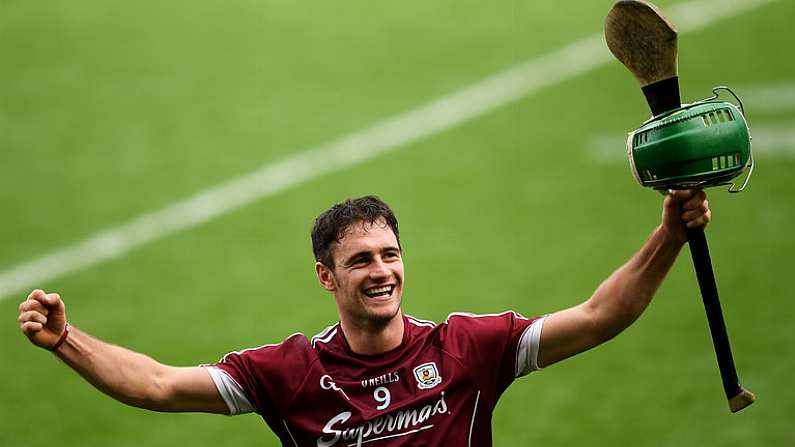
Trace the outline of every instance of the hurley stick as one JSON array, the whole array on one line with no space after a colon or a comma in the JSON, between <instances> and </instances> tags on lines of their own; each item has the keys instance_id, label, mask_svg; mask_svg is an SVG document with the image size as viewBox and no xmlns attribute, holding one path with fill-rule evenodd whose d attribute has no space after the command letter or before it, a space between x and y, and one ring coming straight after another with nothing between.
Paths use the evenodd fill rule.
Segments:
<instances>
[{"instance_id":1,"label":"hurley stick","mask_svg":"<svg viewBox=\"0 0 795 447\"><path fill-rule=\"evenodd\" d=\"M620 0L610 9L605 22L605 35L607 44L612 53L629 69L640 83L648 104L654 116L681 107L677 71L677 32L673 25L656 6L641 0ZM707 317L724 389L731 411L736 412L754 402L754 395L742 387L738 378L721 309L715 280L706 239L703 228L687 230L689 245Z\"/></svg>"}]
</instances>

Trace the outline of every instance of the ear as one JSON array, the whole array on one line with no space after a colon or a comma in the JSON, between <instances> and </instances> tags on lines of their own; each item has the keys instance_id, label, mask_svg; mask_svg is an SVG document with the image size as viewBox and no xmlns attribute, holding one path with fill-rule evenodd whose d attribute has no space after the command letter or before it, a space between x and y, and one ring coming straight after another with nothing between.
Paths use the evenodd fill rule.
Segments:
<instances>
[{"instance_id":1,"label":"ear","mask_svg":"<svg viewBox=\"0 0 795 447\"><path fill-rule=\"evenodd\" d=\"M319 282L321 286L325 289L330 292L336 291L337 286L335 277L332 270L321 262L316 262L315 267L316 274Z\"/></svg>"}]
</instances>

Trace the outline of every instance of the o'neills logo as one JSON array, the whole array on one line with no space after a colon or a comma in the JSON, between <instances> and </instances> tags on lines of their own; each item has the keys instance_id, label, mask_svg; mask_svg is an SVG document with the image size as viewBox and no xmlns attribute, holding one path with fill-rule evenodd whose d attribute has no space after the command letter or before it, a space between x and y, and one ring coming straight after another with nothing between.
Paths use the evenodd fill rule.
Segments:
<instances>
[{"instance_id":1,"label":"o'neills logo","mask_svg":"<svg viewBox=\"0 0 795 447\"><path fill-rule=\"evenodd\" d=\"M352 441L360 445L366 441L374 441L382 438L403 436L431 428L433 424L424 424L435 415L449 412L444 397L443 391L436 403L430 403L422 407L397 411L377 417L373 420L364 422L354 427L345 427L345 423L353 414L348 410L333 417L327 422L322 430L323 434L328 436L322 436L317 439L317 447L331 447L339 441Z\"/></svg>"}]
</instances>

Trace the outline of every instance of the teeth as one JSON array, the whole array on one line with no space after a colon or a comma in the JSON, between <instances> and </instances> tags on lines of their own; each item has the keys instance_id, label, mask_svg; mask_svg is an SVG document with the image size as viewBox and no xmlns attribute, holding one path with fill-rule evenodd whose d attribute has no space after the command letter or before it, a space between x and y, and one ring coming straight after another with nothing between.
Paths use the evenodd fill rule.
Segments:
<instances>
[{"instance_id":1,"label":"teeth","mask_svg":"<svg viewBox=\"0 0 795 447\"><path fill-rule=\"evenodd\" d=\"M387 294L391 293L392 289L392 286L383 286L381 287L377 287L368 289L364 292L369 296L373 296L386 293Z\"/></svg>"}]
</instances>

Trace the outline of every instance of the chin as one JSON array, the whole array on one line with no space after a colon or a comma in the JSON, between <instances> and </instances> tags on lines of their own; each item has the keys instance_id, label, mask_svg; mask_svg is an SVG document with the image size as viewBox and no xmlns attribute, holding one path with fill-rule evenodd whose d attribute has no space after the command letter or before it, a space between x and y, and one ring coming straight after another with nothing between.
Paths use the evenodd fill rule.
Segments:
<instances>
[{"instance_id":1,"label":"chin","mask_svg":"<svg viewBox=\"0 0 795 447\"><path fill-rule=\"evenodd\" d=\"M391 301L387 303L379 303L380 305L375 309L369 306L365 310L365 315L368 320L382 324L386 324L388 323L400 315L400 300L395 301Z\"/></svg>"}]
</instances>

